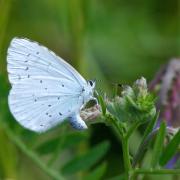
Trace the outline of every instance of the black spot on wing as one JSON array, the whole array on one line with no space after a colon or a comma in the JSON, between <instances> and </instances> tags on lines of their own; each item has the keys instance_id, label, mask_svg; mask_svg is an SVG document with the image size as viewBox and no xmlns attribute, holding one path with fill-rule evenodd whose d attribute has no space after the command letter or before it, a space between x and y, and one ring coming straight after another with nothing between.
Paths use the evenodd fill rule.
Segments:
<instances>
[{"instance_id":1,"label":"black spot on wing","mask_svg":"<svg viewBox=\"0 0 180 180\"><path fill-rule=\"evenodd\" d=\"M21 76L19 74L18 76L18 80L21 80Z\"/></svg>"}]
</instances>

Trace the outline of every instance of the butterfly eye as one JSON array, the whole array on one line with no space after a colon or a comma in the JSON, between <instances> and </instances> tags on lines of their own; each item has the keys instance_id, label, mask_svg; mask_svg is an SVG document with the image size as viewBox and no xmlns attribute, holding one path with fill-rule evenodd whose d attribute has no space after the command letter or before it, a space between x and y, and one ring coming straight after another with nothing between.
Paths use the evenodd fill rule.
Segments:
<instances>
[{"instance_id":1,"label":"butterfly eye","mask_svg":"<svg viewBox=\"0 0 180 180\"><path fill-rule=\"evenodd\" d=\"M93 83L90 79L89 83L92 87L93 85Z\"/></svg>"}]
</instances>

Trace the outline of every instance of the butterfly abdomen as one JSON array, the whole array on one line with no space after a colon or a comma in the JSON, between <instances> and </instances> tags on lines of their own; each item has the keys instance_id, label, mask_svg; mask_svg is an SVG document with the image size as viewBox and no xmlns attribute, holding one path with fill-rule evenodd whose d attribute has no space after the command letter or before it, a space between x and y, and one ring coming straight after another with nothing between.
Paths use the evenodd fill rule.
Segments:
<instances>
[{"instance_id":1,"label":"butterfly abdomen","mask_svg":"<svg viewBox=\"0 0 180 180\"><path fill-rule=\"evenodd\" d=\"M73 128L79 130L83 130L87 129L87 125L86 124L82 119L83 118L81 118L79 113L74 113L70 118L69 116L69 121L70 123Z\"/></svg>"}]
</instances>

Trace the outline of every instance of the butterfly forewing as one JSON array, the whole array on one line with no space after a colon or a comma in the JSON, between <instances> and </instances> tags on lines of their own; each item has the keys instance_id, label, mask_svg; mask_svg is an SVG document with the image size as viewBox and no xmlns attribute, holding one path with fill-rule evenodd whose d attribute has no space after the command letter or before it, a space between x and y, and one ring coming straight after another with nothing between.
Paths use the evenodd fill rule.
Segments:
<instances>
[{"instance_id":1,"label":"butterfly forewing","mask_svg":"<svg viewBox=\"0 0 180 180\"><path fill-rule=\"evenodd\" d=\"M49 75L60 78L64 78L77 82L81 85L86 83L86 82L82 76L71 66L62 59L49 50L45 47L38 44L39 43L28 41L30 40L24 39L14 38L11 42L10 46L8 50L8 58L7 56L8 64L8 72L13 75L9 76L11 84L12 83L18 83L20 78L26 78L30 77L28 75L34 76L39 75L49 76ZM10 79L14 76L14 80ZM28 73L31 72L31 74Z\"/></svg>"}]
</instances>

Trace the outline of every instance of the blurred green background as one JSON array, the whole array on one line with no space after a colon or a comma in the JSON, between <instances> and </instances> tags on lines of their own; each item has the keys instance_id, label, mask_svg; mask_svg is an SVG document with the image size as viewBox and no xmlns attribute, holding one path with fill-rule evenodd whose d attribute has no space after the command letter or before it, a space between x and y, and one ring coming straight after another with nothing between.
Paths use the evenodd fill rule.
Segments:
<instances>
[{"instance_id":1,"label":"blurred green background","mask_svg":"<svg viewBox=\"0 0 180 180\"><path fill-rule=\"evenodd\" d=\"M78 132L73 130L68 124L64 124L42 135L38 135L20 127L13 118L10 113L7 104L7 97L10 86L7 79L6 62L6 57L7 49L11 39L16 36L29 38L46 46L73 65L86 79L91 79L95 78L101 81L101 90L109 92L113 87L112 83L130 83L142 76L146 77L149 82L152 79L158 69L172 57L178 57L180 52L180 2L177 0L170 1L166 0L136 0L132 1L124 0L28 0L0 0L0 179L28 180L39 179L53 179L52 174L60 173L64 177L68 179L108 179L119 175L123 170L122 155L120 142L112 130L103 125L94 125L90 126L88 131L84 132ZM132 152L134 152L138 143L138 135L133 139ZM149 179L156 179L160 178L157 176ZM163 178L172 179L167 176Z\"/></svg>"}]
</instances>

